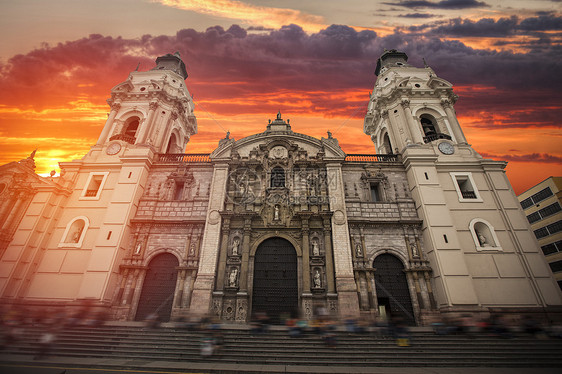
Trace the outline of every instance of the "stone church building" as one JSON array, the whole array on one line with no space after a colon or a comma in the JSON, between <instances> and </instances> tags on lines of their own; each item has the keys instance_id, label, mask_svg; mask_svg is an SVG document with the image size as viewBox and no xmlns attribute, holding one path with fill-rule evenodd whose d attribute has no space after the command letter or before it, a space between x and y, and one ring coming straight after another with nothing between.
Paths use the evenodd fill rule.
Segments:
<instances>
[{"instance_id":1,"label":"stone church building","mask_svg":"<svg viewBox=\"0 0 562 374\"><path fill-rule=\"evenodd\" d=\"M164 321L208 313L228 323L246 323L258 312L265 312L277 322L290 315L311 318L321 311L340 317L392 316L420 325L430 316L451 313L530 312L560 311L562 297L505 174L506 162L483 159L467 142L453 108L456 98L450 83L438 77L430 67L411 67L405 53L392 50L383 52L376 65L377 78L364 121L364 133L372 138L377 154L345 154L331 133L320 139L292 131L290 122L281 113L264 125L264 132L236 140L227 135L210 155L182 153L197 130L193 101L186 87L187 69L178 54L158 57L155 68L145 72L135 71L111 90L110 113L97 142L82 159L60 163L60 177L40 177L35 173L34 157L0 166L0 295L3 304L48 308L63 307L70 310L87 300L119 320L142 320L156 311Z\"/></svg>"}]
</instances>

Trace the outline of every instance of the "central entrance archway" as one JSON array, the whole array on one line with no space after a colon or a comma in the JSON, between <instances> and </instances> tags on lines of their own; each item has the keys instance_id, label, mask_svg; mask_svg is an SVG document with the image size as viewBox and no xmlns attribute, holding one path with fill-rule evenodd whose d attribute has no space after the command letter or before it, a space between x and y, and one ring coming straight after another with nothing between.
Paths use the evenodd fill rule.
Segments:
<instances>
[{"instance_id":1,"label":"central entrance archway","mask_svg":"<svg viewBox=\"0 0 562 374\"><path fill-rule=\"evenodd\" d=\"M264 312L270 317L273 323L277 323L282 322L282 318L298 314L298 290L297 267L297 257L295 249L290 242L282 238L275 237L266 240L260 244L256 252L254 262L254 273L252 303L252 310L254 314Z\"/></svg>"},{"instance_id":2,"label":"central entrance archway","mask_svg":"<svg viewBox=\"0 0 562 374\"><path fill-rule=\"evenodd\" d=\"M406 323L411 325L415 324L411 299L406 276L402 262L396 257L390 254L381 254L375 259L373 264L377 297L379 308L383 308L385 312L392 318L399 317Z\"/></svg>"},{"instance_id":3,"label":"central entrance archway","mask_svg":"<svg viewBox=\"0 0 562 374\"><path fill-rule=\"evenodd\" d=\"M173 254L168 253L164 253L153 258L149 263L137 309L135 320L140 321L144 320L153 313L157 313L161 322L166 322L170 320L174 292L176 287L178 260Z\"/></svg>"}]
</instances>

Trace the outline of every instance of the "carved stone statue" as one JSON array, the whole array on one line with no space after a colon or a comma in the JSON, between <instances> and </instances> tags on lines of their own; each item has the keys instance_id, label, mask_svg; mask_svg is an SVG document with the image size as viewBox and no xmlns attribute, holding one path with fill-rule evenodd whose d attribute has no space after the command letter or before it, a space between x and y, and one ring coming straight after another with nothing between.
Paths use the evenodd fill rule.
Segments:
<instances>
[{"instance_id":1,"label":"carved stone statue","mask_svg":"<svg viewBox=\"0 0 562 374\"><path fill-rule=\"evenodd\" d=\"M192 256L196 255L195 254L195 244L193 243L191 243L189 251L189 255Z\"/></svg>"},{"instance_id":2,"label":"carved stone statue","mask_svg":"<svg viewBox=\"0 0 562 374\"><path fill-rule=\"evenodd\" d=\"M312 255L315 256L320 256L319 244L317 239L313 239L312 244Z\"/></svg>"},{"instance_id":3,"label":"carved stone statue","mask_svg":"<svg viewBox=\"0 0 562 374\"><path fill-rule=\"evenodd\" d=\"M134 254L137 255L139 255L141 251L142 247L142 243L140 240L136 245Z\"/></svg>"},{"instance_id":4,"label":"carved stone statue","mask_svg":"<svg viewBox=\"0 0 562 374\"><path fill-rule=\"evenodd\" d=\"M320 288L321 286L321 276L319 270L316 270L313 280L315 289L316 288Z\"/></svg>"},{"instance_id":5,"label":"carved stone statue","mask_svg":"<svg viewBox=\"0 0 562 374\"><path fill-rule=\"evenodd\" d=\"M280 209L279 205L275 205L274 210L274 221L279 221L280 219Z\"/></svg>"},{"instance_id":6,"label":"carved stone statue","mask_svg":"<svg viewBox=\"0 0 562 374\"><path fill-rule=\"evenodd\" d=\"M482 233L478 232L477 233L478 240L481 246L484 247L490 246L490 245L485 237Z\"/></svg>"},{"instance_id":7,"label":"carved stone statue","mask_svg":"<svg viewBox=\"0 0 562 374\"><path fill-rule=\"evenodd\" d=\"M237 268L233 268L230 273L229 276L229 286L232 287L236 287L236 282L237 278L238 270Z\"/></svg>"},{"instance_id":8,"label":"carved stone statue","mask_svg":"<svg viewBox=\"0 0 562 374\"><path fill-rule=\"evenodd\" d=\"M239 250L240 240L237 238L235 238L233 242L232 251L232 255L234 256L238 256L239 254Z\"/></svg>"},{"instance_id":9,"label":"carved stone statue","mask_svg":"<svg viewBox=\"0 0 562 374\"><path fill-rule=\"evenodd\" d=\"M360 243L357 243L356 246L356 256L359 257L363 257L362 247Z\"/></svg>"},{"instance_id":10,"label":"carved stone statue","mask_svg":"<svg viewBox=\"0 0 562 374\"><path fill-rule=\"evenodd\" d=\"M415 241L411 241L409 242L413 257L419 257L419 252L416 244Z\"/></svg>"},{"instance_id":11,"label":"carved stone statue","mask_svg":"<svg viewBox=\"0 0 562 374\"><path fill-rule=\"evenodd\" d=\"M71 242L76 243L78 243L82 233L83 227L77 227L75 231L72 234L71 238Z\"/></svg>"}]
</instances>

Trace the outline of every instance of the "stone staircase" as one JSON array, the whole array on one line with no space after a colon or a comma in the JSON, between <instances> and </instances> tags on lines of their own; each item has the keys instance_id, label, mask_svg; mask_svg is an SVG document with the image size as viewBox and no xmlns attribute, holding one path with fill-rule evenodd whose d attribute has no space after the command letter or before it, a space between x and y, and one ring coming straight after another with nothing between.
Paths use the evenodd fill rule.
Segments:
<instances>
[{"instance_id":1,"label":"stone staircase","mask_svg":"<svg viewBox=\"0 0 562 374\"><path fill-rule=\"evenodd\" d=\"M308 334L298 338L290 338L285 329L278 327L265 334L253 334L246 328L223 328L224 345L220 353L209 357L200 357L201 340L211 335L202 331L189 331L181 328L167 327L148 329L138 325L106 325L97 328L81 327L68 328L58 332L56 343L50 354L50 363L64 359L66 363L71 359L78 365L86 359L114 359L128 362L127 367L131 367L133 361L184 362L193 363L243 365L277 365L331 367L451 367L499 367L562 368L562 339L539 339L522 335L507 339L481 334L470 337L462 335L436 335L426 329L416 329L411 334L410 346L399 348L393 338L368 334L355 334L342 331L336 331L337 348L327 347L319 336ZM41 327L25 328L20 339L0 353L0 362L5 363L29 362L30 358L36 354Z\"/></svg>"}]
</instances>

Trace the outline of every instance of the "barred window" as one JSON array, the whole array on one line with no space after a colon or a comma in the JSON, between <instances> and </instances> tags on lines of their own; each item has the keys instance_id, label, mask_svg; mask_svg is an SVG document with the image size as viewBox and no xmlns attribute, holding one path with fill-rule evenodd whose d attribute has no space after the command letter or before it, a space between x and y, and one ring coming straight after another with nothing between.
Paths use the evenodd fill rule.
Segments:
<instances>
[{"instance_id":1,"label":"barred window","mask_svg":"<svg viewBox=\"0 0 562 374\"><path fill-rule=\"evenodd\" d=\"M539 192L524 200L520 203L523 209L526 209L553 195L552 191L551 191L550 187L547 187Z\"/></svg>"},{"instance_id":2,"label":"barred window","mask_svg":"<svg viewBox=\"0 0 562 374\"><path fill-rule=\"evenodd\" d=\"M562 231L562 221L558 221L554 223L547 226L550 236L551 235L558 232Z\"/></svg>"},{"instance_id":3,"label":"barred window","mask_svg":"<svg viewBox=\"0 0 562 374\"><path fill-rule=\"evenodd\" d=\"M534 229L534 233L537 239L540 239L549 235L549 233L546 227L542 227L542 228L535 230Z\"/></svg>"},{"instance_id":4,"label":"barred window","mask_svg":"<svg viewBox=\"0 0 562 374\"><path fill-rule=\"evenodd\" d=\"M552 243L542 246L541 247L542 252L543 250L544 255L548 255L562 251L562 241L559 241Z\"/></svg>"},{"instance_id":5,"label":"barred window","mask_svg":"<svg viewBox=\"0 0 562 374\"><path fill-rule=\"evenodd\" d=\"M562 209L559 203L557 202L554 203L538 211L542 219L543 218L544 218L554 214L558 212Z\"/></svg>"},{"instance_id":6,"label":"barred window","mask_svg":"<svg viewBox=\"0 0 562 374\"><path fill-rule=\"evenodd\" d=\"M532 224L533 223L538 221L541 220L541 217L539 213L537 212L535 212L527 216L528 221Z\"/></svg>"},{"instance_id":7,"label":"barred window","mask_svg":"<svg viewBox=\"0 0 562 374\"><path fill-rule=\"evenodd\" d=\"M562 271L562 261L557 261L549 263L550 268L551 266L552 272L558 272Z\"/></svg>"}]
</instances>

